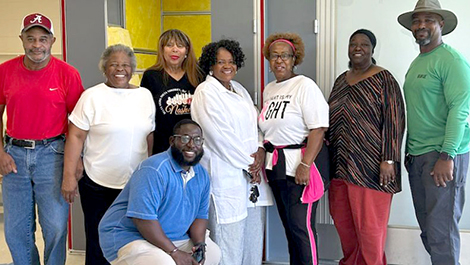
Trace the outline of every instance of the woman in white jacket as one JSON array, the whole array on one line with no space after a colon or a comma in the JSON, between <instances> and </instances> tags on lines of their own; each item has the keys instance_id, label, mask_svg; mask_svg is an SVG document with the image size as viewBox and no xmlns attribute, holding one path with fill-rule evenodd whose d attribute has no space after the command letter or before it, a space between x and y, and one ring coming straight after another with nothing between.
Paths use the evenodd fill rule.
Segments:
<instances>
[{"instance_id":1,"label":"woman in white jacket","mask_svg":"<svg viewBox=\"0 0 470 265\"><path fill-rule=\"evenodd\" d=\"M205 154L201 162L210 174L211 180L211 200L209 222L211 237L220 247L222 251L222 259L220 264L231 264L238 265L261 264L265 217L266 205L272 205L271 194L262 174L265 152L262 146L262 137L259 136L257 122L257 111L248 92L241 84L233 80L238 70L244 63L244 55L237 41L229 40L221 40L209 44L204 47L199 63L203 71L208 74L206 80L198 86L193 97L191 113L192 118L202 126L205 138ZM257 194L255 190L259 191L259 198L255 198Z\"/></svg>"}]
</instances>

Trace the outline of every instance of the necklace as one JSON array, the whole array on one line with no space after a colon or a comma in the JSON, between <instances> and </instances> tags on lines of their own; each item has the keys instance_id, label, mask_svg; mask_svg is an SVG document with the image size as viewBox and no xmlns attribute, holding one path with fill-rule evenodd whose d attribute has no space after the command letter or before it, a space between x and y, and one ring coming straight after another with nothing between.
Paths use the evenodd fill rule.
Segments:
<instances>
[{"instance_id":1,"label":"necklace","mask_svg":"<svg viewBox=\"0 0 470 265\"><path fill-rule=\"evenodd\" d=\"M236 94L236 92L230 82L229 85L228 90Z\"/></svg>"}]
</instances>

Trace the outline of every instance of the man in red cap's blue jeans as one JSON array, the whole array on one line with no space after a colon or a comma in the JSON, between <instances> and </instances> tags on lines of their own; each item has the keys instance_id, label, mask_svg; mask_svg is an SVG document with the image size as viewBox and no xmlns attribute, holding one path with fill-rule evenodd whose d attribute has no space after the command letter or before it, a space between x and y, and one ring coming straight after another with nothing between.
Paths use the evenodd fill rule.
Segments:
<instances>
[{"instance_id":1,"label":"man in red cap's blue jeans","mask_svg":"<svg viewBox=\"0 0 470 265\"><path fill-rule=\"evenodd\" d=\"M414 10L398 16L398 22L412 33L421 50L410 66L405 78L404 91L407 109L408 130L405 165L409 173L409 178L415 211L420 228L422 241L431 258L432 265L459 265L460 241L458 224L463 210L465 196L464 192L466 176L468 171L470 132L468 121L470 109L470 67L466 59L457 51L443 42L442 36L452 32L457 24L457 18L453 12L441 9L440 3L436 0L419 0Z\"/></svg>"},{"instance_id":2,"label":"man in red cap's blue jeans","mask_svg":"<svg viewBox=\"0 0 470 265\"><path fill-rule=\"evenodd\" d=\"M83 90L80 75L76 69L51 55L51 48L55 41L52 21L42 14L34 13L23 18L20 33L25 55L14 58L0 65L0 126L4 127L1 119L6 107L7 113L6 134L4 140L0 133L0 174L4 175L2 189L4 207L5 229L5 237L15 265L40 264L38 252L35 242L36 218L36 206L45 244L43 265L65 265L66 253L67 223L69 206L61 194L65 134L68 126L67 116L73 109Z\"/></svg>"}]
</instances>

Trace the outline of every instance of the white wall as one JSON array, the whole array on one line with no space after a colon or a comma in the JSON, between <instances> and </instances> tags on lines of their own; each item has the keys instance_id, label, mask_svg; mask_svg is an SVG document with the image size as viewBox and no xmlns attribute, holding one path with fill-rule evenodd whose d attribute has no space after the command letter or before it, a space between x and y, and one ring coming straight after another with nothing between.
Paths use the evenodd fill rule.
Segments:
<instances>
[{"instance_id":1,"label":"white wall","mask_svg":"<svg viewBox=\"0 0 470 265\"><path fill-rule=\"evenodd\" d=\"M359 28L365 28L371 30L377 37L377 45L374 56L378 65L386 68L392 73L402 86L405 74L411 62L419 54L419 48L410 32L404 28L397 22L397 18L400 14L414 9L416 1L404 0L337 0L337 14L336 73L336 77L347 69L348 60L347 48L350 35ZM469 0L440 0L441 6L445 9L451 10L457 15L459 22L457 28L451 33L444 37L444 42L449 44L461 52L466 58L470 60L470 7ZM406 170L403 168L403 191L394 197L389 225L396 225L417 226L413 208ZM470 229L470 209L468 205L470 201L470 182L467 177L467 205L460 223L462 229Z\"/></svg>"}]
</instances>

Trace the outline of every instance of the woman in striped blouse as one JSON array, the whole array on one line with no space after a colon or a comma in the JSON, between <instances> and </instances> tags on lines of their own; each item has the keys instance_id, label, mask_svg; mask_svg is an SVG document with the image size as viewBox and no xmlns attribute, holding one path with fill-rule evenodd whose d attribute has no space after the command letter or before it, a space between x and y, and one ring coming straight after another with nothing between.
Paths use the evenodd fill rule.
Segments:
<instances>
[{"instance_id":1,"label":"woman in striped blouse","mask_svg":"<svg viewBox=\"0 0 470 265\"><path fill-rule=\"evenodd\" d=\"M328 134L331 149L334 178L331 183L329 197L331 214L340 238L344 257L339 264L368 264L372 265L387 264L384 249L392 195L401 191L400 165L401 157L401 147L405 124L404 105L399 85L390 72L377 65L372 57L376 43L375 35L368 30L360 29L353 33L349 41L349 70L340 75L336 80L329 99L330 113L330 126Z\"/></svg>"}]
</instances>

